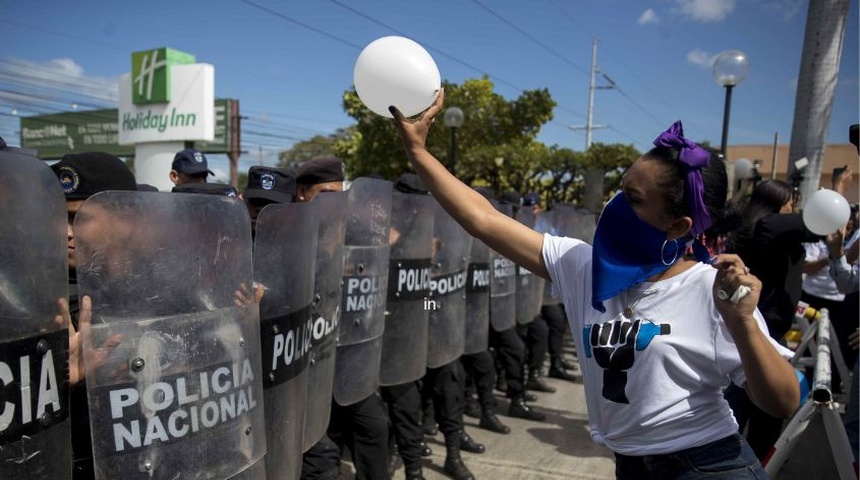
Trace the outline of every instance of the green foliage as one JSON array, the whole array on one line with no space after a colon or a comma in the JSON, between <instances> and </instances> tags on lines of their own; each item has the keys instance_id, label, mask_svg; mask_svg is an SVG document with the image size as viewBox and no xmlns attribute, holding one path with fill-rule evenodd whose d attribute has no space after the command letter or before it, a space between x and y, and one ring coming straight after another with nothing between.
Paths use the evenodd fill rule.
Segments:
<instances>
[{"instance_id":1,"label":"green foliage","mask_svg":"<svg viewBox=\"0 0 860 480\"><path fill-rule=\"evenodd\" d=\"M618 187L621 172L641 155L632 145L594 143L587 153L556 146L547 146L535 140L542 126L551 120L555 103L547 89L525 91L514 100L508 100L494 92L494 84L485 77L467 80L461 85L444 82L445 107L457 106L464 111L464 124L456 130L457 145L455 175L467 184L488 187L497 195L510 190L540 193L544 202L553 203L564 202L581 203L586 187L584 180L586 171L600 169L607 172L603 185L591 185L596 198ZM354 89L345 92L343 98L344 111L358 122L341 132L332 147L335 155L344 160L347 176L351 178L375 173L391 180L411 170L393 120L373 113L364 106ZM443 111L428 134L427 149L450 169L452 168L451 129L443 125Z\"/></svg>"},{"instance_id":2,"label":"green foliage","mask_svg":"<svg viewBox=\"0 0 860 480\"><path fill-rule=\"evenodd\" d=\"M509 101L494 92L492 82L486 78L467 80L461 85L444 82L447 107L456 106L464 110L465 118L464 125L457 130L458 158L456 173L468 183L477 179L466 174L464 178L460 174L461 169L465 172L487 170L489 166L474 163L485 163L495 158L475 155L471 151L496 146L529 146L534 140L542 125L551 119L555 103L546 89L526 91L515 100ZM338 144L337 153L345 162L348 174L352 177L375 173L391 180L410 169L393 120L372 113L363 104L354 90L345 92L343 104L346 113L357 120L351 141ZM451 165L451 130L443 125L441 116L427 138L427 149L446 165Z\"/></svg>"},{"instance_id":3,"label":"green foliage","mask_svg":"<svg viewBox=\"0 0 860 480\"><path fill-rule=\"evenodd\" d=\"M349 136L349 129L339 129L336 133L327 136L321 135L317 135L308 140L301 141L296 143L288 150L279 152L278 157L279 160L278 167L285 168L295 168L304 161L319 157L336 156L336 144L344 138Z\"/></svg>"}]
</instances>

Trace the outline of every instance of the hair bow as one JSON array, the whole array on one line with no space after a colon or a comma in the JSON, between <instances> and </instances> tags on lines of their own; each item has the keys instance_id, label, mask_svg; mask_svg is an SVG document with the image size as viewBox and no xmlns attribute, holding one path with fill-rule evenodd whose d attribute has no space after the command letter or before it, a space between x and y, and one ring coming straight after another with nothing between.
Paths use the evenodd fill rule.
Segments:
<instances>
[{"instance_id":1,"label":"hair bow","mask_svg":"<svg viewBox=\"0 0 860 480\"><path fill-rule=\"evenodd\" d=\"M691 231L694 237L701 235L713 223L704 201L704 186L700 170L708 164L711 157L710 153L693 142L683 137L683 128L680 120L672 124L670 128L658 136L653 142L655 146L679 150L679 159L686 166L685 189L693 222Z\"/></svg>"}]
</instances>

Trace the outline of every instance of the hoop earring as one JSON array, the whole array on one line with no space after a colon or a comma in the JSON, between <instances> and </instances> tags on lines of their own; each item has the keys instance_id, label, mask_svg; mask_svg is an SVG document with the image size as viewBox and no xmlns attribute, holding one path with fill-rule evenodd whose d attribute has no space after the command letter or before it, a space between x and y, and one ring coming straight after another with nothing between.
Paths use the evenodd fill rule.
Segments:
<instances>
[{"instance_id":1,"label":"hoop earring","mask_svg":"<svg viewBox=\"0 0 860 480\"><path fill-rule=\"evenodd\" d=\"M681 248L678 248L677 242L673 240L673 242L676 246L676 250L673 257L668 263L665 259L665 248L669 241L667 238L663 243L661 250L661 260L664 266L670 266L674 264L678 257L678 252Z\"/></svg>"}]
</instances>

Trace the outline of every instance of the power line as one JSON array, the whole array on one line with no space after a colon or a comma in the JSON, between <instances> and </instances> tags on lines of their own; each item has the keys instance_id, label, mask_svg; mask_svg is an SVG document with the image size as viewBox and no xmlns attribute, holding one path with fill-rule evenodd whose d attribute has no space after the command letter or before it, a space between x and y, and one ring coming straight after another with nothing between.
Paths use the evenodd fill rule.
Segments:
<instances>
[{"instance_id":1,"label":"power line","mask_svg":"<svg viewBox=\"0 0 860 480\"><path fill-rule=\"evenodd\" d=\"M444 57L490 78L501 84L505 85L521 92L527 89L507 81L480 68L451 55L429 44L424 44L428 49L433 51ZM329 0L333 3L373 23L383 27L408 38L407 34L395 28L337 0ZM557 108L578 117L585 118L583 114L577 112L558 105Z\"/></svg>"},{"instance_id":2,"label":"power line","mask_svg":"<svg viewBox=\"0 0 860 480\"><path fill-rule=\"evenodd\" d=\"M477 5L507 25L545 50L582 73L586 75L590 75L588 71L582 67L574 63L567 58L522 29L482 3L478 0L471 0Z\"/></svg>"}]
</instances>

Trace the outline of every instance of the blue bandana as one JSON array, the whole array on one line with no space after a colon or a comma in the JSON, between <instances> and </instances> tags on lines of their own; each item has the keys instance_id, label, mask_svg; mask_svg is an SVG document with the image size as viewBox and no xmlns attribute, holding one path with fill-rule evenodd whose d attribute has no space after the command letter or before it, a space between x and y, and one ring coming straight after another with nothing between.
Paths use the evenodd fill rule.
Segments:
<instances>
[{"instance_id":1,"label":"blue bandana","mask_svg":"<svg viewBox=\"0 0 860 480\"><path fill-rule=\"evenodd\" d=\"M592 252L592 307L601 312L605 312L603 301L613 297L623 291L667 270L676 259L683 255L684 242L679 239L667 242L667 233L660 230L641 220L630 205L623 193L619 193L608 202L599 218L594 238L594 246Z\"/></svg>"}]
</instances>

